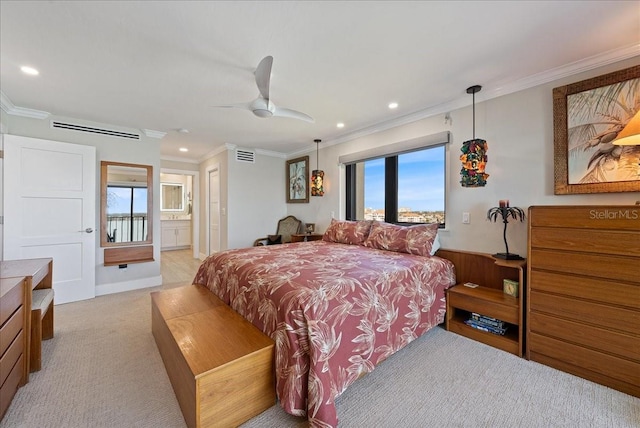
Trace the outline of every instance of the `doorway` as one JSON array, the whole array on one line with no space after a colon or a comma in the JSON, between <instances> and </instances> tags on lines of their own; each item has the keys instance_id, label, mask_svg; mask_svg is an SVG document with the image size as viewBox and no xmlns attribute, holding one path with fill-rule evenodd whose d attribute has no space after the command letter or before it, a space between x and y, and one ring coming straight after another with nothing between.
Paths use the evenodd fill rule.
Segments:
<instances>
[{"instance_id":1,"label":"doorway","mask_svg":"<svg viewBox=\"0 0 640 428\"><path fill-rule=\"evenodd\" d=\"M170 183L179 182L185 184L183 197L184 203L179 212L171 209L166 211L160 210L161 224L161 229L163 229L164 224L163 219L178 220L186 219L190 220L190 239L193 258L199 258L199 172L195 171L161 168L160 175L160 183L166 182ZM177 240L176 245L180 244L182 230L178 227L174 233ZM162 230L162 235L169 234L169 230ZM161 248L166 246L162 244L162 238L166 238L169 236L161 236Z\"/></svg>"}]
</instances>

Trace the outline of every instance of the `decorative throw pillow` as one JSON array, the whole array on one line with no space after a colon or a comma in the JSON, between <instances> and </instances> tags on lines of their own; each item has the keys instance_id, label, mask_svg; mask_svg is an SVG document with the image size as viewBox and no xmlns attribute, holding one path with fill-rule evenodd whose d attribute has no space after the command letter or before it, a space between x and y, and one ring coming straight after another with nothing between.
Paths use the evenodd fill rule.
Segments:
<instances>
[{"instance_id":1,"label":"decorative throw pillow","mask_svg":"<svg viewBox=\"0 0 640 428\"><path fill-rule=\"evenodd\" d=\"M359 221L343 221L332 219L331 223L323 235L323 241L347 244L358 245L363 245L369 233L372 221L367 220Z\"/></svg>"},{"instance_id":2,"label":"decorative throw pillow","mask_svg":"<svg viewBox=\"0 0 640 428\"><path fill-rule=\"evenodd\" d=\"M436 238L438 229L438 224L424 224L409 226L403 226L395 225L383 222L374 221L367 239L364 244L365 246L378 249L424 256L430 256L435 238Z\"/></svg>"},{"instance_id":3,"label":"decorative throw pillow","mask_svg":"<svg viewBox=\"0 0 640 428\"><path fill-rule=\"evenodd\" d=\"M268 235L267 240L267 245L271 245L280 244L282 243L281 236L282 235Z\"/></svg>"}]
</instances>

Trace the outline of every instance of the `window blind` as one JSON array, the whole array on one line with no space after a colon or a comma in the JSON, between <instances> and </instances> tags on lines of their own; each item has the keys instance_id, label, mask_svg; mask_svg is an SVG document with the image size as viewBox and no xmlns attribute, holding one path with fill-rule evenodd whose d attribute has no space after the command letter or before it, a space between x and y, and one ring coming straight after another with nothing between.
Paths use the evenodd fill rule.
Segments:
<instances>
[{"instance_id":1,"label":"window blind","mask_svg":"<svg viewBox=\"0 0 640 428\"><path fill-rule=\"evenodd\" d=\"M446 144L450 142L450 132L446 131L440 133L423 136L412 139L381 146L362 151L339 156L338 161L341 164L347 165L378 158L398 155L426 148L432 146Z\"/></svg>"}]
</instances>

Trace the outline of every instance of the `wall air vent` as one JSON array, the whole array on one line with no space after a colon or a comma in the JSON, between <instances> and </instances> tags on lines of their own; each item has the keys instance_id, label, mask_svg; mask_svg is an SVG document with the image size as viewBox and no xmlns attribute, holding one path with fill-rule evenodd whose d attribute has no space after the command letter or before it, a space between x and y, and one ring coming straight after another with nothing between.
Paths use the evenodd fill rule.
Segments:
<instances>
[{"instance_id":1,"label":"wall air vent","mask_svg":"<svg viewBox=\"0 0 640 428\"><path fill-rule=\"evenodd\" d=\"M102 135L127 139L134 140L140 140L140 135L136 134L119 131L108 129L92 127L56 121L51 121L51 127L57 129L63 129L87 133Z\"/></svg>"},{"instance_id":2,"label":"wall air vent","mask_svg":"<svg viewBox=\"0 0 640 428\"><path fill-rule=\"evenodd\" d=\"M239 162L251 163L255 163L255 151L253 151L242 149L236 149L236 161Z\"/></svg>"}]
</instances>

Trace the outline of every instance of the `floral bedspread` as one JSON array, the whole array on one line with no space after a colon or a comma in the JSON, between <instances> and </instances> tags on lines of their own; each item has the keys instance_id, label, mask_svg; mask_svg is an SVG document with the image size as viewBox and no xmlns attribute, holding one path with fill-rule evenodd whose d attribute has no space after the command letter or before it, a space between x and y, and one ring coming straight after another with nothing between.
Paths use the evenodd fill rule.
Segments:
<instances>
[{"instance_id":1,"label":"floral bedspread","mask_svg":"<svg viewBox=\"0 0 640 428\"><path fill-rule=\"evenodd\" d=\"M338 422L334 400L351 384L363 374L371 371L381 362L433 327L443 322L445 314L445 289L455 283L454 267L449 261L436 257L427 257L350 245L317 241L229 250L208 257L199 268L193 283L204 285L275 341L276 387L281 406L290 414L307 417L312 427L336 427Z\"/></svg>"}]
</instances>

